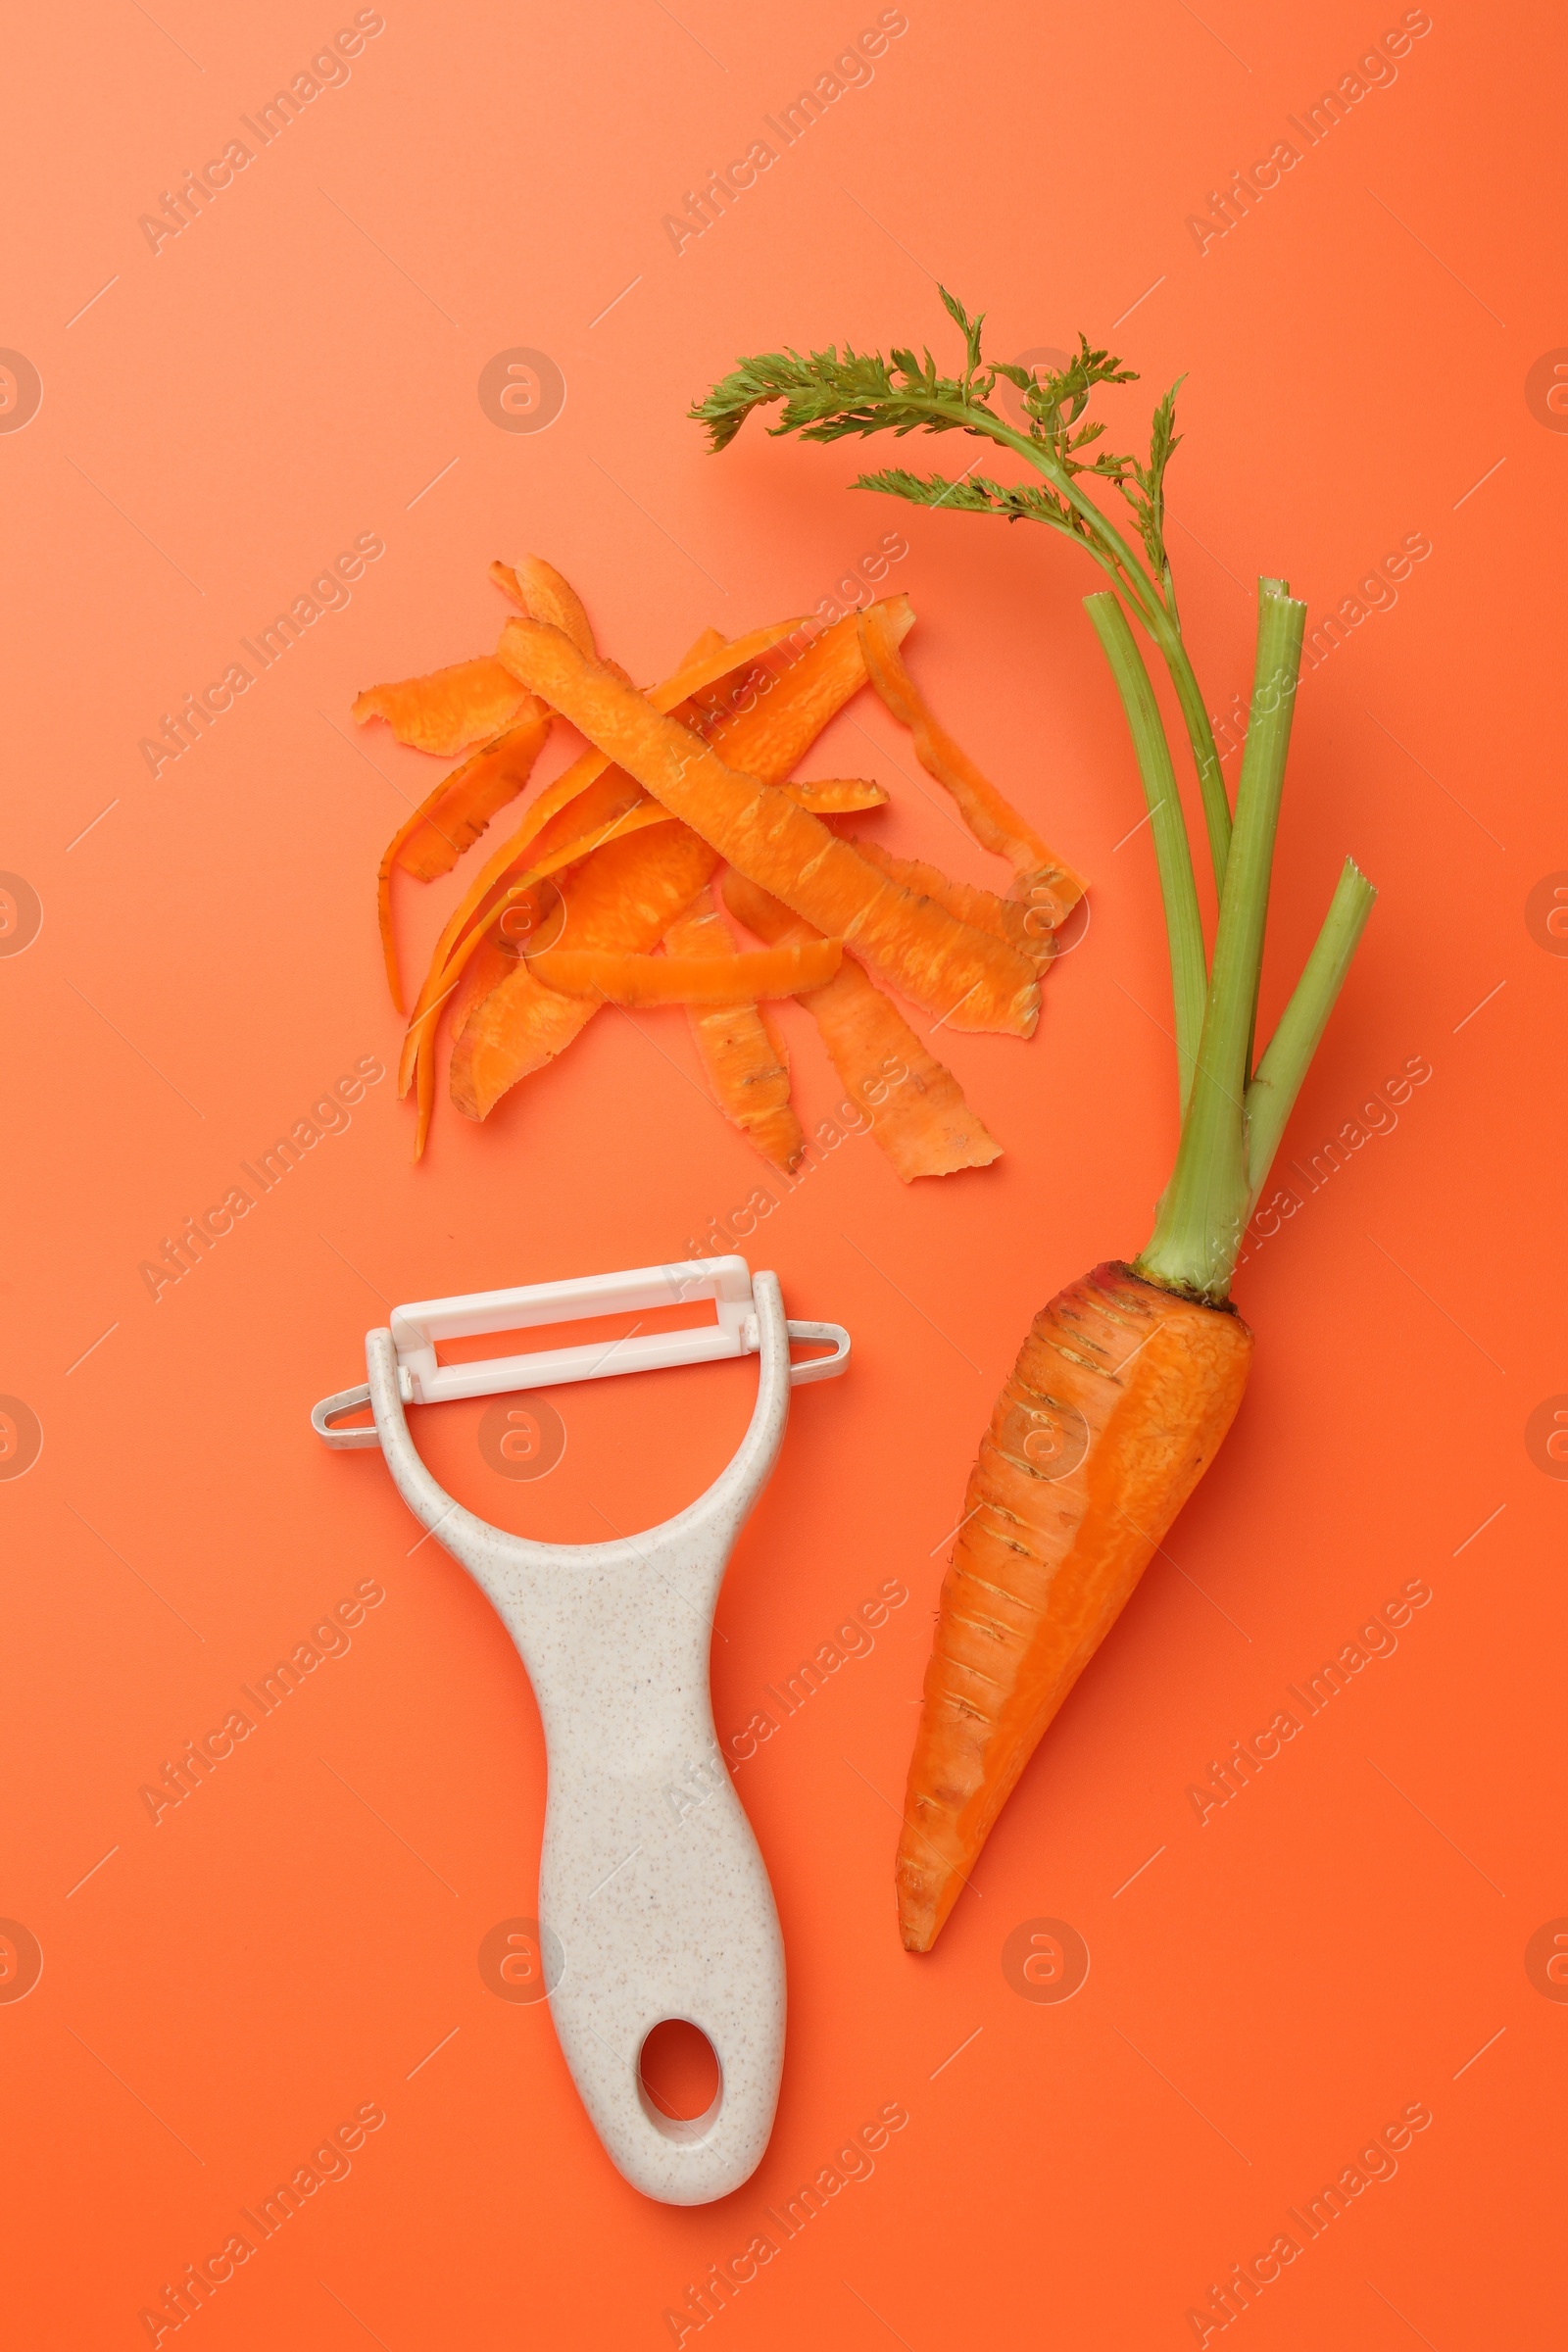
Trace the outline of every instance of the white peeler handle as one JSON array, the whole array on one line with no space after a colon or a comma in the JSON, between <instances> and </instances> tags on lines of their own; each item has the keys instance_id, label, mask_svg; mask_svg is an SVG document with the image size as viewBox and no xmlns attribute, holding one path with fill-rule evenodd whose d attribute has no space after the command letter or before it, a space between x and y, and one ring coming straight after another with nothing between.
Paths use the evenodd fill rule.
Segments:
<instances>
[{"instance_id":1,"label":"white peeler handle","mask_svg":"<svg viewBox=\"0 0 1568 2352\"><path fill-rule=\"evenodd\" d=\"M680 1515L636 1538L584 1546L543 1545L491 1527L449 1497L420 1461L407 1428L392 1333L372 1331L367 1341L369 1398L384 1456L405 1502L484 1589L517 1643L540 1705L548 1748L549 1786L540 1878L540 1923L556 2028L574 2082L607 2151L626 2179L646 2195L673 2204L703 2204L739 2188L760 2160L771 2130L782 2066L785 2017L784 1958L776 1911L761 1857L717 1747L708 1681L712 1610L733 1544L779 1453L789 1405L790 1335L775 1275L753 1278L760 1375L756 1409L737 1454L709 1491ZM707 2115L676 2123L653 2107L640 2082L641 2044L659 2022L685 2019L705 2033L719 2061L720 2090Z\"/></svg>"}]
</instances>

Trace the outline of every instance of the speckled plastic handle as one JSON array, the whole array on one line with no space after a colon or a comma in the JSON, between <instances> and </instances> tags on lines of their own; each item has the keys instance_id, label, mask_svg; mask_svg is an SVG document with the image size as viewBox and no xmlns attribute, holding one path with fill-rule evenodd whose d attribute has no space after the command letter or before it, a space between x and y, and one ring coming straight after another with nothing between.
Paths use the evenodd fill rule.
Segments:
<instances>
[{"instance_id":1,"label":"speckled plastic handle","mask_svg":"<svg viewBox=\"0 0 1568 2352\"><path fill-rule=\"evenodd\" d=\"M420 1461L407 1427L391 1332L371 1331L367 1342L369 1398L384 1458L406 1503L484 1590L514 1638L538 1699L548 1746L549 1784L538 1899L546 1980L561 2046L591 2120L618 2171L645 2195L672 2204L704 2204L739 2188L760 2163L771 2131L783 2062L785 1965L776 1910L761 1855L717 1748L708 1668L713 1608L733 1544L776 1460L785 1431L791 1382L790 1336L776 1276L762 1271L752 1278L760 1363L758 1401L739 1451L708 1492L679 1515L635 1538L581 1546L539 1544L491 1527L450 1498ZM707 2035L719 2061L720 2086L712 2107L693 2122L673 2122L649 2101L639 2077L642 2042L659 2022L687 2019Z\"/></svg>"}]
</instances>

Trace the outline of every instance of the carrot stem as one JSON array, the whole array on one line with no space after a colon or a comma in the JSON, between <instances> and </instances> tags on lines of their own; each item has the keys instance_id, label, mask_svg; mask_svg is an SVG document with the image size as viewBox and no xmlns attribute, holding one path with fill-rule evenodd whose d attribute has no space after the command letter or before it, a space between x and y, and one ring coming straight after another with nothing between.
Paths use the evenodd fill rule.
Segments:
<instances>
[{"instance_id":1,"label":"carrot stem","mask_svg":"<svg viewBox=\"0 0 1568 2352\"><path fill-rule=\"evenodd\" d=\"M1168 607L1157 584L1100 508L1035 439L1014 430L984 411L910 394L906 397L910 408L926 408L934 418L989 438L1018 454L1071 507L1077 518L1077 529L1064 520L1058 526L1083 544L1120 587L1164 661L1180 704L1197 770L1217 891L1223 888L1233 825L1221 766L1201 690L1185 647L1173 598Z\"/></svg>"},{"instance_id":2,"label":"carrot stem","mask_svg":"<svg viewBox=\"0 0 1568 2352\"><path fill-rule=\"evenodd\" d=\"M1296 988L1247 1092L1250 1209L1260 1195L1299 1091L1345 979L1378 892L1350 858L1347 858L1325 920Z\"/></svg>"},{"instance_id":3,"label":"carrot stem","mask_svg":"<svg viewBox=\"0 0 1568 2352\"><path fill-rule=\"evenodd\" d=\"M1104 651L1123 703L1149 808L1169 947L1181 1112L1186 1113L1203 1023L1208 974L1189 840L1168 743L1148 673L1119 598L1103 589L1085 598L1085 606Z\"/></svg>"},{"instance_id":4,"label":"carrot stem","mask_svg":"<svg viewBox=\"0 0 1568 2352\"><path fill-rule=\"evenodd\" d=\"M1208 996L1193 1085L1172 1178L1160 1202L1153 1236L1134 1268L1146 1278L1214 1305L1226 1300L1251 1200L1245 1097L1266 922L1271 868L1301 652L1305 605L1286 595L1284 582L1261 579L1251 710L1221 903Z\"/></svg>"},{"instance_id":5,"label":"carrot stem","mask_svg":"<svg viewBox=\"0 0 1568 2352\"><path fill-rule=\"evenodd\" d=\"M1203 696L1184 643L1172 585L1165 598L1122 538L1033 440L1002 429L996 437L1004 438L1072 503L1092 533L1102 539L1140 619L1164 661L1183 714L1199 781L1217 893L1223 888L1232 831L1232 819L1221 766Z\"/></svg>"},{"instance_id":6,"label":"carrot stem","mask_svg":"<svg viewBox=\"0 0 1568 2352\"><path fill-rule=\"evenodd\" d=\"M1181 707L1198 774L1216 890L1223 887L1232 833L1232 820L1219 759L1200 687L1182 641L1180 626L1173 617L1151 631L1159 646ZM1167 646L1163 632L1167 631L1171 642Z\"/></svg>"}]
</instances>

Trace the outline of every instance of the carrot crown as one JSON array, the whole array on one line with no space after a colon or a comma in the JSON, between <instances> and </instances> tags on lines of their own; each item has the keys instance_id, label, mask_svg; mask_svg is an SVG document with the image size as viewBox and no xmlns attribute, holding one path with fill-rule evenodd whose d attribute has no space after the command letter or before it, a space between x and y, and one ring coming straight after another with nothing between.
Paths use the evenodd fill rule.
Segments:
<instances>
[{"instance_id":1,"label":"carrot crown","mask_svg":"<svg viewBox=\"0 0 1568 2352\"><path fill-rule=\"evenodd\" d=\"M1281 579L1261 578L1250 721L1232 811L1202 693L1187 654L1165 538L1164 472L1178 444L1174 385L1154 410L1147 461L1102 448L1103 424L1085 416L1094 389L1136 381L1135 372L1086 339L1063 369L1035 372L981 357L982 320L941 288L943 304L965 339L963 371L944 376L929 352L779 351L742 360L690 413L723 450L754 409L783 403L775 433L827 442L855 434L964 431L1019 457L1039 479L1009 484L972 469L955 478L892 468L859 476L856 485L930 507L950 507L1042 523L1078 542L1110 583L1084 601L1122 698L1149 807L1170 954L1181 1131L1176 1162L1137 1270L1148 1279L1212 1304L1227 1298L1240 1244L1377 894L1348 858L1318 937L1271 1042L1254 1061L1254 1032L1274 844L1299 669L1305 610ZM1168 740L1131 621L1159 652L1176 694L1196 772L1220 912L1210 957L1199 909L1189 835ZM999 379L1022 394L1024 429L1011 425L993 405ZM1122 528L1089 493L1091 482L1116 493Z\"/></svg>"}]
</instances>

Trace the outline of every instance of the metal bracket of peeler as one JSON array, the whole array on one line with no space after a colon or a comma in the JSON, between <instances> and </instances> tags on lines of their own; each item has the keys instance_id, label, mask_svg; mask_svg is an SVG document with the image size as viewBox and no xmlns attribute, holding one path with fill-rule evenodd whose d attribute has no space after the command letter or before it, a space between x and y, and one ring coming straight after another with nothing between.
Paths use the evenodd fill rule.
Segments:
<instances>
[{"instance_id":1,"label":"metal bracket of peeler","mask_svg":"<svg viewBox=\"0 0 1568 2352\"><path fill-rule=\"evenodd\" d=\"M615 2167L642 2193L670 2204L703 2204L737 2189L760 2163L771 2131L783 2062L785 1962L774 1901L762 1859L716 1744L708 1677L713 1609L732 1548L782 1446L791 1388L840 1375L849 1363L850 1336L836 1324L786 1320L777 1277L726 1256L404 1305L367 1339L368 1384L322 1399L310 1416L318 1436L337 1448L379 1446L403 1500L485 1592L514 1639L536 1693L548 1746L548 1791L538 1893L547 1988L562 2049L591 2121ZM492 1527L450 1497L426 1469L410 1435L404 1407L748 1355L760 1356L758 1400L738 1451L707 1492L678 1515L635 1537L582 1545L541 1544ZM710 1300L714 1320L689 1328L477 1361L439 1363L439 1342ZM719 2086L709 2112L688 2122L671 2119L651 2101L640 2077L641 2047L655 2025L674 2017L704 2032L718 2061ZM834 1352L792 1362L792 1341L830 1347ZM339 1426L368 1406L373 1427Z\"/></svg>"}]
</instances>

